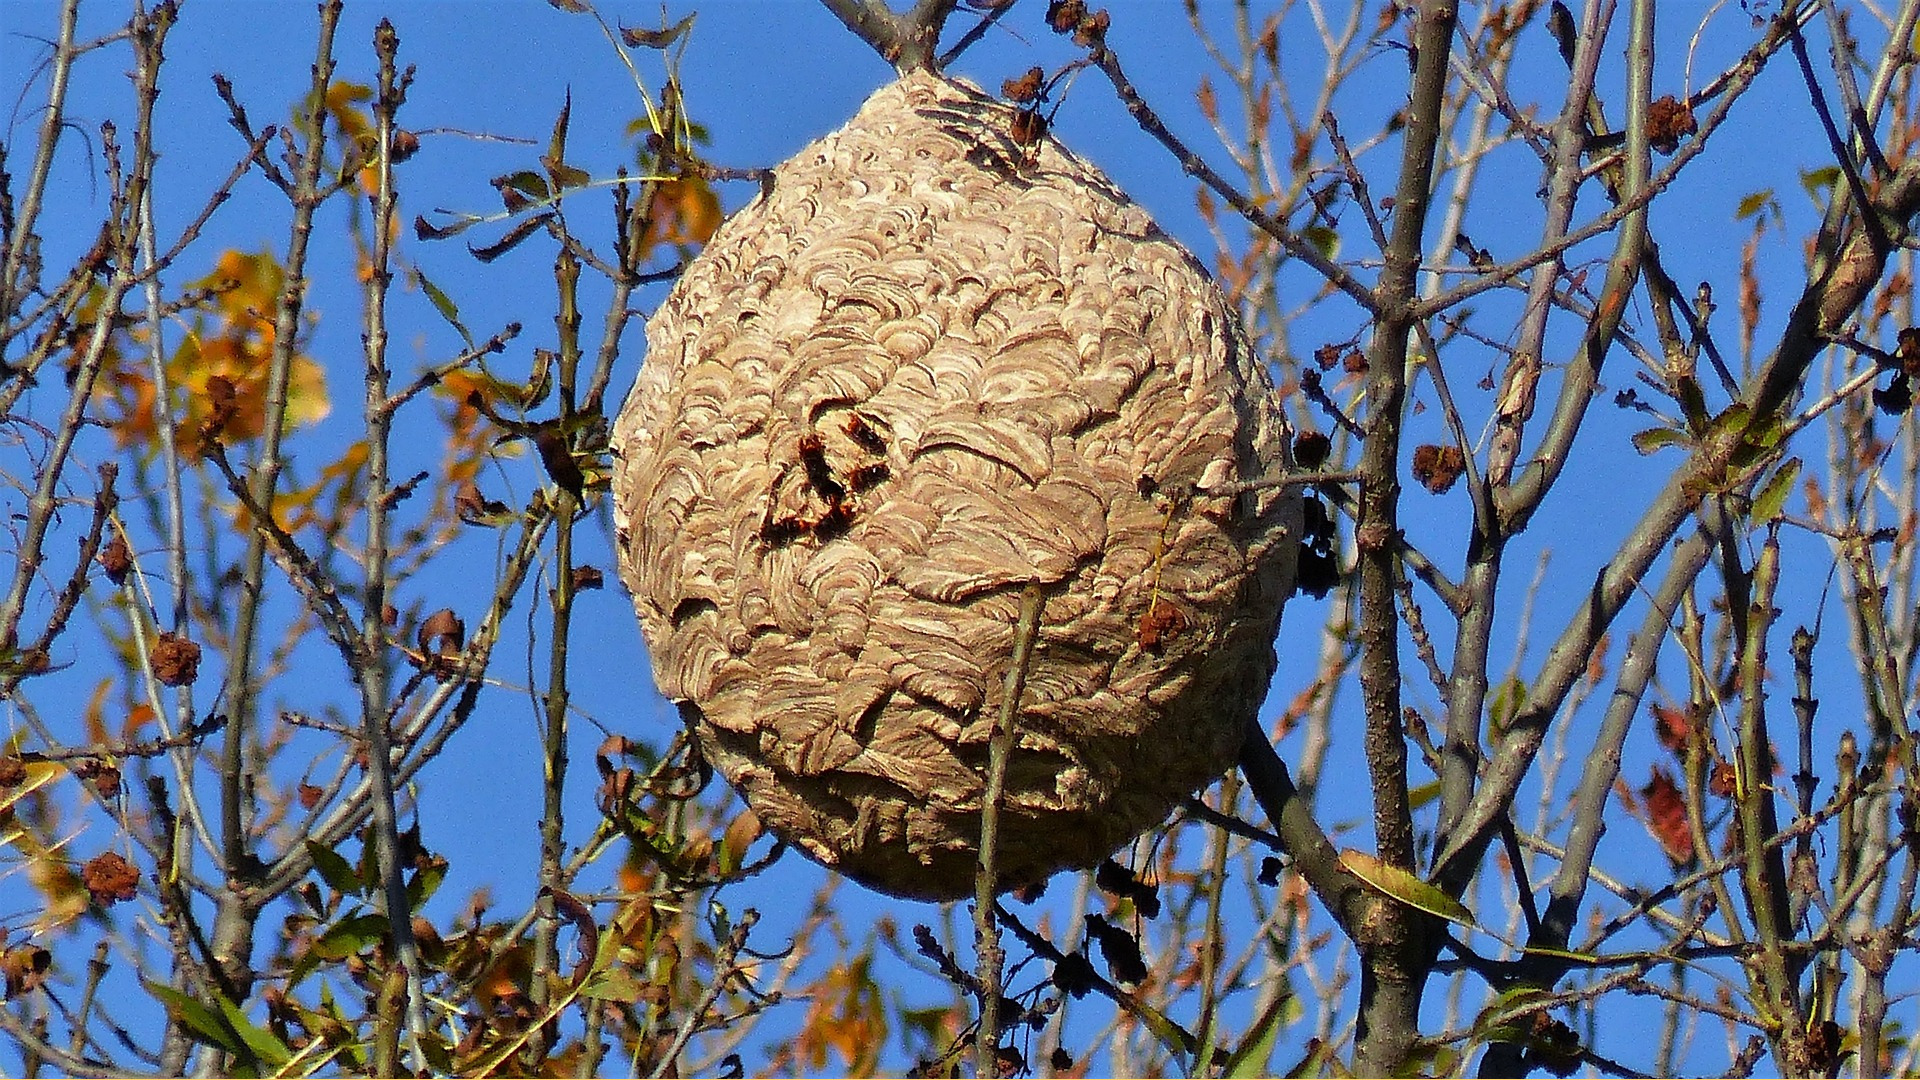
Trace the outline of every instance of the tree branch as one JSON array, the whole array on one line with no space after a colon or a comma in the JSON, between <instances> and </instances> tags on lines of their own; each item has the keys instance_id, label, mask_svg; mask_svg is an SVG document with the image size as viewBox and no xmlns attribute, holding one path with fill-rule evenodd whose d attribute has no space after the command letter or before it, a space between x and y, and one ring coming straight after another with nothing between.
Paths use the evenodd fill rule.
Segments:
<instances>
[{"instance_id":1,"label":"tree branch","mask_svg":"<svg viewBox=\"0 0 1920 1080\"><path fill-rule=\"evenodd\" d=\"M937 52L939 35L958 0L918 0L910 11L898 14L883 0L820 0L828 9L902 75L918 70L939 71Z\"/></svg>"},{"instance_id":2,"label":"tree branch","mask_svg":"<svg viewBox=\"0 0 1920 1080\"><path fill-rule=\"evenodd\" d=\"M1394 601L1400 566L1393 545L1399 531L1400 461L1409 348L1414 322L1417 279L1432 200L1434 168L1442 132L1450 58L1458 11L1448 0L1427 0L1414 13L1410 36L1414 64L1391 232L1380 283L1374 290L1377 319L1368 357L1368 422L1358 467L1362 477L1355 540L1358 557L1358 636L1361 648L1359 678L1364 714L1363 747L1370 778L1375 839L1380 860L1409 872L1415 865L1415 840L1409 796L1408 755L1401 711L1400 622ZM1427 941L1428 917L1403 904L1384 904L1356 942L1365 957L1353 1065L1360 1075L1393 1075L1400 1071L1418 1039L1420 1001L1434 950Z\"/></svg>"}]
</instances>

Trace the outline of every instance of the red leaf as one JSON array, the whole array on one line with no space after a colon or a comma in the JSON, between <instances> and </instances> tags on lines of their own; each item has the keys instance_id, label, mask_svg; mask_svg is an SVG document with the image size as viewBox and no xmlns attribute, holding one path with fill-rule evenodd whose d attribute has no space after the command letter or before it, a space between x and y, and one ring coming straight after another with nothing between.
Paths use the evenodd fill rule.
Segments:
<instances>
[{"instance_id":1,"label":"red leaf","mask_svg":"<svg viewBox=\"0 0 1920 1080\"><path fill-rule=\"evenodd\" d=\"M1655 723L1655 734L1661 745L1677 756L1684 756L1691 731L1692 725L1687 713L1676 707L1658 704L1653 704L1651 709Z\"/></svg>"},{"instance_id":2,"label":"red leaf","mask_svg":"<svg viewBox=\"0 0 1920 1080\"><path fill-rule=\"evenodd\" d=\"M1690 864L1695 858L1694 838L1688 823L1685 801L1671 774L1664 767L1654 766L1650 782L1639 790L1647 810L1646 825L1676 866Z\"/></svg>"}]
</instances>

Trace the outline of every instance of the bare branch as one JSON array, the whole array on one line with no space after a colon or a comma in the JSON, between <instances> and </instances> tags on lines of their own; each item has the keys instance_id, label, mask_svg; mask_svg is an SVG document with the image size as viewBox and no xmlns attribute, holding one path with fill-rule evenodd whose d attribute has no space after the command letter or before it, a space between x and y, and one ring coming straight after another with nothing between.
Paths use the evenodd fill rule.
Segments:
<instances>
[{"instance_id":1,"label":"bare branch","mask_svg":"<svg viewBox=\"0 0 1920 1080\"><path fill-rule=\"evenodd\" d=\"M938 41L946 20L957 4L957 0L918 0L907 13L896 13L885 0L822 0L823 4L855 34L872 47L901 74L920 69L937 70L943 60L936 57Z\"/></svg>"}]
</instances>

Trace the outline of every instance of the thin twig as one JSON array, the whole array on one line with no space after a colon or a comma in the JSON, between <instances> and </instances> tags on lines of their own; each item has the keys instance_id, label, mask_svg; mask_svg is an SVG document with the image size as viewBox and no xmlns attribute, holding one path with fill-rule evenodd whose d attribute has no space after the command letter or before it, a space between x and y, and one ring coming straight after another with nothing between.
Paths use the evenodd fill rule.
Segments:
<instances>
[{"instance_id":1,"label":"thin twig","mask_svg":"<svg viewBox=\"0 0 1920 1080\"><path fill-rule=\"evenodd\" d=\"M733 981L741 976L746 968L738 962L739 954L744 950L748 934L760 918L758 910L750 908L743 911L724 942L719 943L713 963L714 973L707 982L699 1000L691 1007L650 1075L655 1080L672 1073L678 1075L675 1067L682 1052L706 1019L708 1012Z\"/></svg>"},{"instance_id":2,"label":"thin twig","mask_svg":"<svg viewBox=\"0 0 1920 1080\"><path fill-rule=\"evenodd\" d=\"M1126 109L1140 127L1172 153L1181 168L1219 195L1242 217L1278 242L1291 257L1301 260L1332 285L1369 312L1378 310L1373 292L1344 267L1323 255L1312 243L1261 208L1225 180L1166 127L1126 75L1116 54L1102 40L1094 45L1090 58L1111 82Z\"/></svg>"},{"instance_id":3,"label":"thin twig","mask_svg":"<svg viewBox=\"0 0 1920 1080\"><path fill-rule=\"evenodd\" d=\"M24 258L34 246L21 241L34 235L44 195L62 132L67 122L64 106L73 65L78 55L74 45L79 0L63 0L58 35L51 47L47 102L42 111L34 159L27 170L25 187L13 223L13 232L0 257L0 336L0 348L15 334L13 319L19 300L30 293L35 282L21 279ZM31 323L18 324L22 330Z\"/></svg>"},{"instance_id":4,"label":"thin twig","mask_svg":"<svg viewBox=\"0 0 1920 1080\"><path fill-rule=\"evenodd\" d=\"M1004 957L995 916L995 899L998 893L997 853L999 818L1007 768L1017 735L1016 720L1038 634L1040 616L1045 597L1041 584L1032 582L1024 588L1013 643L1013 650L989 749L989 766L981 801L981 827L975 883L976 975L981 1022L976 1038L976 1074L981 1077L999 1077L1000 1001L1002 996Z\"/></svg>"},{"instance_id":5,"label":"thin twig","mask_svg":"<svg viewBox=\"0 0 1920 1080\"><path fill-rule=\"evenodd\" d=\"M975 24L966 30L955 44L938 57L937 68L944 69L969 48L980 40L988 30L1016 6L1013 0L1004 0L992 5Z\"/></svg>"},{"instance_id":6,"label":"thin twig","mask_svg":"<svg viewBox=\"0 0 1920 1080\"><path fill-rule=\"evenodd\" d=\"M397 113L404 101L410 74L396 71L399 38L391 23L382 19L373 34L379 81L373 104L376 146L372 167L377 181L372 196L373 238L365 287L363 416L367 447L365 576L357 653L362 662L356 668L361 694L361 734L366 750L366 772L372 783L371 813L373 838L381 890L381 907L394 943L394 960L402 974L400 1011L408 1034L408 1059L416 1075L429 1069L424 1047L432 1035L427 1023L420 951L413 933L396 801L389 724L389 667L381 662L386 642L385 610L389 601L390 512L394 490L389 471L392 411L389 406L387 299L393 278L393 253L398 197L394 184L393 155ZM375 1036L375 1047L384 1049L397 1041L384 1032ZM376 1058L375 1071L385 1071L398 1063Z\"/></svg>"},{"instance_id":7,"label":"thin twig","mask_svg":"<svg viewBox=\"0 0 1920 1080\"><path fill-rule=\"evenodd\" d=\"M1215 809L1196 796L1189 796L1181 801L1181 807L1187 816L1225 832L1259 843L1275 851L1284 851L1284 845L1280 837L1270 831L1262 829L1238 818Z\"/></svg>"}]
</instances>

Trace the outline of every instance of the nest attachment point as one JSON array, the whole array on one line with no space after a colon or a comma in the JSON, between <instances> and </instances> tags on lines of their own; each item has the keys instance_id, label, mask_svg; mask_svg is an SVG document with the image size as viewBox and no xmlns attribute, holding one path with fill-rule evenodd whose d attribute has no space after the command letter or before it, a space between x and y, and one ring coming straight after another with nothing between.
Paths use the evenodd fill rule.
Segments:
<instances>
[{"instance_id":1,"label":"nest attachment point","mask_svg":"<svg viewBox=\"0 0 1920 1080\"><path fill-rule=\"evenodd\" d=\"M1022 589L1037 582L1047 590L1002 801L998 862L1006 888L1100 861L1229 766L1274 670L1273 633L1292 584L1302 518L1297 489L1223 493L1234 482L1277 472L1287 463L1286 421L1228 303L1194 260L1096 169L1015 123L1015 111L965 84L921 71L877 91L849 123L778 167L764 192L720 228L648 324L649 355L615 425L614 505L621 571L635 601L660 688L694 723L704 753L775 833L856 880L898 895L950 900L972 892L990 736L1011 662Z\"/></svg>"}]
</instances>

